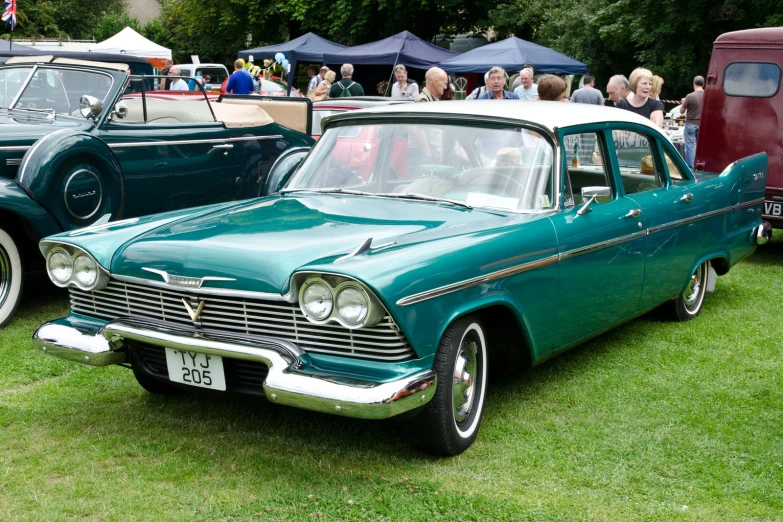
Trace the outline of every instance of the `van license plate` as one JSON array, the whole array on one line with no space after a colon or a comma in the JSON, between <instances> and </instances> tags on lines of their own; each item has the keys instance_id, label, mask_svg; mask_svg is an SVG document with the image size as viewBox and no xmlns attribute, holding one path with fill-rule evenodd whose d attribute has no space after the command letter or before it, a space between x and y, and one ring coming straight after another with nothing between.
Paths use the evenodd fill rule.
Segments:
<instances>
[{"instance_id":1,"label":"van license plate","mask_svg":"<svg viewBox=\"0 0 783 522\"><path fill-rule=\"evenodd\" d=\"M775 216L779 217L783 215L783 203L770 201L764 201L764 216Z\"/></svg>"},{"instance_id":2,"label":"van license plate","mask_svg":"<svg viewBox=\"0 0 783 522\"><path fill-rule=\"evenodd\" d=\"M226 390L225 376L222 361L222 357L218 356L166 348L166 356L169 378L172 381L199 387L223 391Z\"/></svg>"}]
</instances>

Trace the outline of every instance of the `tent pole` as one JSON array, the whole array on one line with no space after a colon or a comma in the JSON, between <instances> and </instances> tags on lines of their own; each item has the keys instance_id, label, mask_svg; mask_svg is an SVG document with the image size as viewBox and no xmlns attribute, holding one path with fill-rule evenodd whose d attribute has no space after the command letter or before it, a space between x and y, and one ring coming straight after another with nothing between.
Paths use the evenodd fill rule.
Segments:
<instances>
[{"instance_id":1,"label":"tent pole","mask_svg":"<svg viewBox=\"0 0 783 522\"><path fill-rule=\"evenodd\" d=\"M393 84L393 80L395 80L394 73L394 67L396 67L400 52L401 52L401 46L396 56L393 64L387 89L391 91ZM385 92L384 95L385 97Z\"/></svg>"},{"instance_id":2,"label":"tent pole","mask_svg":"<svg viewBox=\"0 0 783 522\"><path fill-rule=\"evenodd\" d=\"M296 75L296 71L298 66L298 61L294 60L288 62L292 72L294 73L288 72L288 78L287 85L288 83L287 92L286 96L291 96L292 85Z\"/></svg>"}]
</instances>

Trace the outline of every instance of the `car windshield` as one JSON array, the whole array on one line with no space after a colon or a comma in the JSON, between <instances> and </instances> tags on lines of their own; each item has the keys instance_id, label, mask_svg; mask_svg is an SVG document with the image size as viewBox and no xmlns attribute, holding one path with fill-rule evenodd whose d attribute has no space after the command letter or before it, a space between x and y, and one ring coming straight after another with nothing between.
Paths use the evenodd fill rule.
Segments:
<instances>
[{"instance_id":1,"label":"car windshield","mask_svg":"<svg viewBox=\"0 0 783 522\"><path fill-rule=\"evenodd\" d=\"M0 82L5 83L4 92L5 100L9 103L13 102L13 97L8 98L8 94L19 88L24 89L12 108L24 109L51 110L58 114L79 115L79 102L82 96L90 95L104 102L113 81L111 76L103 73L81 70L73 70L58 68L37 67L28 80L32 69L13 69L0 71Z\"/></svg>"},{"instance_id":2,"label":"car windshield","mask_svg":"<svg viewBox=\"0 0 783 522\"><path fill-rule=\"evenodd\" d=\"M554 208L553 165L554 150L551 142L537 131L523 127L476 125L472 122L460 124L397 123L386 124L374 123L333 127L327 130L317 143L313 151L288 184L286 192L311 190L325 192L335 188L345 193L358 190L362 195L395 196L410 194L434 197L475 207L486 207L517 211L538 211Z\"/></svg>"}]
</instances>

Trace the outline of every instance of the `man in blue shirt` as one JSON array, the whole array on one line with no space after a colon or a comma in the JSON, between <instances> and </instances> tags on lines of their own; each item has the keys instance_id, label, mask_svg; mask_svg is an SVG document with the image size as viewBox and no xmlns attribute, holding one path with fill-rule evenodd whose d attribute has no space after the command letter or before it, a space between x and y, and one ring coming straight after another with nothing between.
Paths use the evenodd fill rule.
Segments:
<instances>
[{"instance_id":1,"label":"man in blue shirt","mask_svg":"<svg viewBox=\"0 0 783 522\"><path fill-rule=\"evenodd\" d=\"M251 75L243 70L244 62L242 59L237 59L234 64L235 70L229 78L226 88L226 92L232 94L251 94L254 90L254 85Z\"/></svg>"},{"instance_id":2,"label":"man in blue shirt","mask_svg":"<svg viewBox=\"0 0 783 522\"><path fill-rule=\"evenodd\" d=\"M489 71L487 75L487 84L488 92L478 98L479 99L512 99L517 100L519 99L517 95L511 92L504 90L506 80L505 71L502 67L494 66Z\"/></svg>"}]
</instances>

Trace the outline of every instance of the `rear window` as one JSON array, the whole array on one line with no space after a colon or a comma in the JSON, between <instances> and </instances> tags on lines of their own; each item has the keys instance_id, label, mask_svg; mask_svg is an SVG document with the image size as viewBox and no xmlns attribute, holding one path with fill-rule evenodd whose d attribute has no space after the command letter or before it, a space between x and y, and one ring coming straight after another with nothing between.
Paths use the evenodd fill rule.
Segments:
<instances>
[{"instance_id":1,"label":"rear window","mask_svg":"<svg viewBox=\"0 0 783 522\"><path fill-rule=\"evenodd\" d=\"M736 62L728 65L724 74L723 89L724 93L730 96L757 97L772 97L779 91L781 72L780 67L774 63L742 62Z\"/></svg>"}]
</instances>

